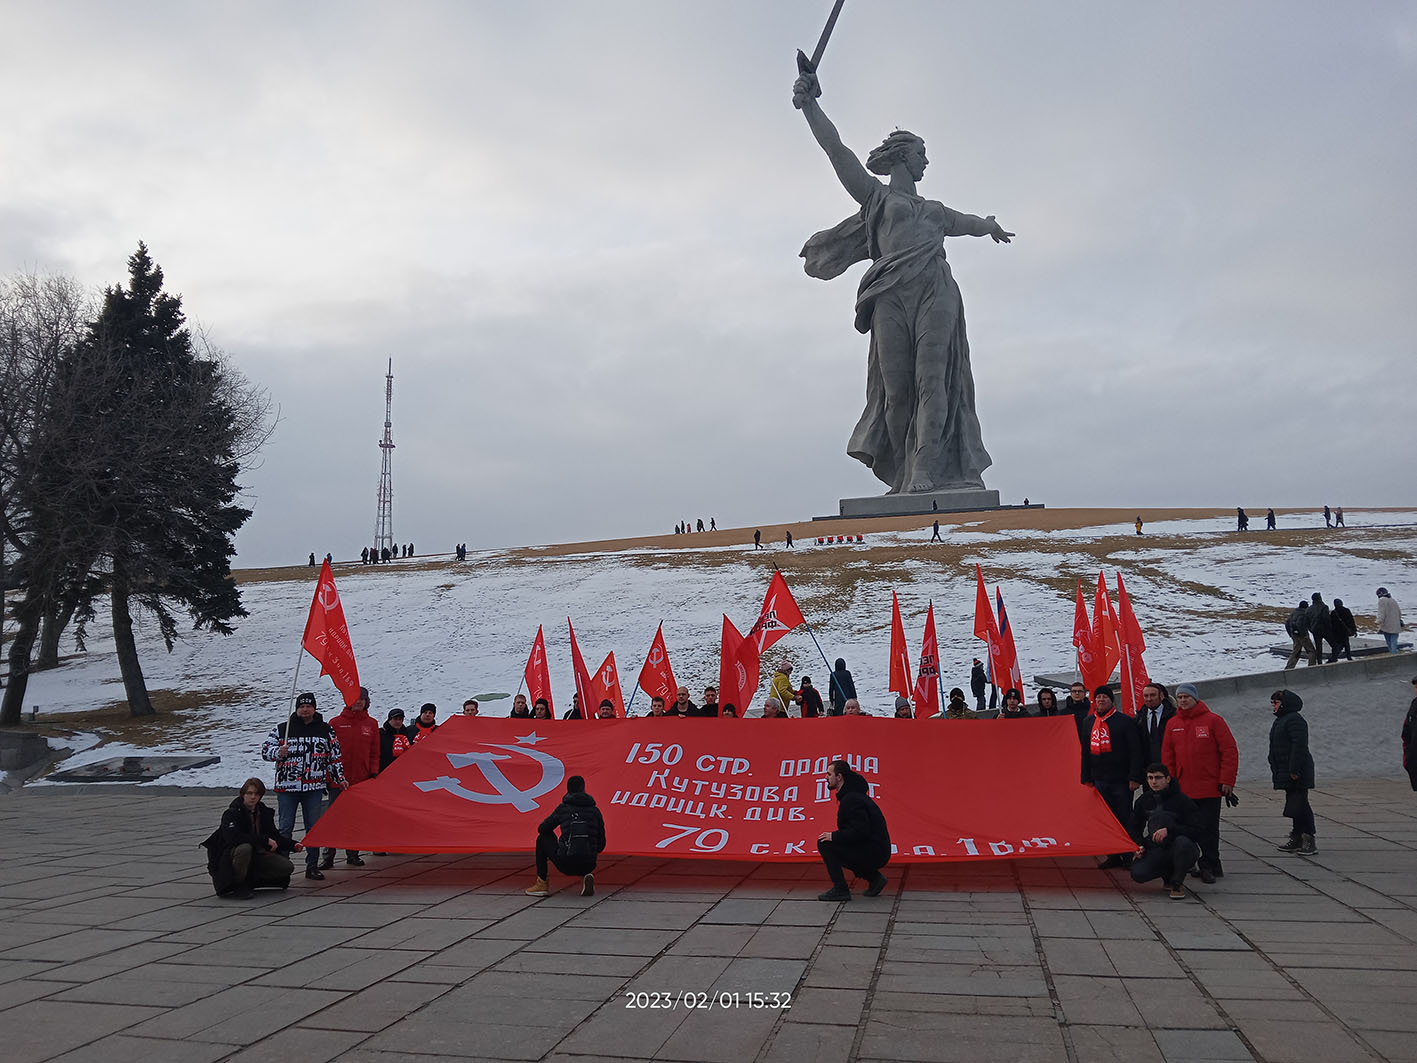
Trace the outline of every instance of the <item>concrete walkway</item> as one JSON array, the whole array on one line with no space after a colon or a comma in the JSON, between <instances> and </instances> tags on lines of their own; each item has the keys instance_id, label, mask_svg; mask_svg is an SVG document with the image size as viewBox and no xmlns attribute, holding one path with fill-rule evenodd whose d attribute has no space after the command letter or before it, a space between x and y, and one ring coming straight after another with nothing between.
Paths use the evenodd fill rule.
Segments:
<instances>
[{"instance_id":1,"label":"concrete walkway","mask_svg":"<svg viewBox=\"0 0 1417 1063\"><path fill-rule=\"evenodd\" d=\"M1315 793L1321 854L1311 859L1278 854L1280 796L1248 788L1225 823L1227 878L1180 903L1082 859L913 867L897 872L884 896L835 905L814 900L825 884L818 867L607 859L595 898L582 899L564 878L544 901L523 896L531 868L527 856L384 857L242 903L212 896L197 844L212 828L229 795L126 787L17 792L0 800L0 1054L9 1063L270 1061L368 1063L460 1060L856 1061L983 1061L1412 1060L1417 1050L1417 800L1404 779L1356 779Z\"/></svg>"}]
</instances>

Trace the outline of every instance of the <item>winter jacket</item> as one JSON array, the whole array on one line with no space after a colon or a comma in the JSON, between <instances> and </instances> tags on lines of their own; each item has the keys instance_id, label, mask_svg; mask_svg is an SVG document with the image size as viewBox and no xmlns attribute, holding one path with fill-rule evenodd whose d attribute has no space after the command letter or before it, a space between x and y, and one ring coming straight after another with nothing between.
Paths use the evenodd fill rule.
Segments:
<instances>
[{"instance_id":1,"label":"winter jacket","mask_svg":"<svg viewBox=\"0 0 1417 1063\"><path fill-rule=\"evenodd\" d=\"M384 770L408 749L413 740L406 727L392 727L387 721L379 730L379 743L380 771Z\"/></svg>"},{"instance_id":2,"label":"winter jacket","mask_svg":"<svg viewBox=\"0 0 1417 1063\"><path fill-rule=\"evenodd\" d=\"M1400 608L1396 600L1386 595L1378 598L1376 617L1378 629L1381 633L1388 634L1399 633L1402 629L1402 618Z\"/></svg>"},{"instance_id":3,"label":"winter jacket","mask_svg":"<svg viewBox=\"0 0 1417 1063\"><path fill-rule=\"evenodd\" d=\"M1075 702L1070 695L1062 702L1061 713L1073 715L1076 726L1080 744L1086 744L1088 721L1092 708L1090 701L1086 696L1079 702Z\"/></svg>"},{"instance_id":4,"label":"winter jacket","mask_svg":"<svg viewBox=\"0 0 1417 1063\"><path fill-rule=\"evenodd\" d=\"M1091 713L1087 718L1082 748L1081 781L1085 784L1100 782L1109 783L1142 782L1145 767L1142 741L1134 719L1115 709L1103 718Z\"/></svg>"},{"instance_id":5,"label":"winter jacket","mask_svg":"<svg viewBox=\"0 0 1417 1063\"><path fill-rule=\"evenodd\" d=\"M794 689L787 673L778 670L773 675L767 696L774 697L779 700L784 710L784 714L788 714L788 710L794 705L798 696L798 691Z\"/></svg>"},{"instance_id":6,"label":"winter jacket","mask_svg":"<svg viewBox=\"0 0 1417 1063\"><path fill-rule=\"evenodd\" d=\"M891 852L891 844L885 818L876 803L869 795L869 785L863 776L848 768L844 772L843 783L836 793L838 805L837 816L837 828L831 835L831 841L861 853L869 861L882 868L888 862Z\"/></svg>"},{"instance_id":7,"label":"winter jacket","mask_svg":"<svg viewBox=\"0 0 1417 1063\"><path fill-rule=\"evenodd\" d=\"M1356 621L1351 611L1345 606L1336 602L1330 613L1332 633L1341 639L1356 636L1357 632Z\"/></svg>"},{"instance_id":8,"label":"winter jacket","mask_svg":"<svg viewBox=\"0 0 1417 1063\"><path fill-rule=\"evenodd\" d=\"M846 667L846 662L842 657L836 660L829 691L829 699L831 706L830 715L838 716L842 715L846 700L857 698L857 693L851 673Z\"/></svg>"},{"instance_id":9,"label":"winter jacket","mask_svg":"<svg viewBox=\"0 0 1417 1063\"><path fill-rule=\"evenodd\" d=\"M424 740L432 736L439 726L436 722L430 725L424 725L421 718L415 720L414 724L410 725L407 729L411 741L416 742Z\"/></svg>"},{"instance_id":10,"label":"winter jacket","mask_svg":"<svg viewBox=\"0 0 1417 1063\"><path fill-rule=\"evenodd\" d=\"M1150 710L1143 706L1139 707L1135 719L1136 727L1142 740L1145 764L1148 765L1162 761L1162 746L1167 725L1176 712L1176 707L1164 701L1160 707L1160 716L1158 728L1154 736L1150 728Z\"/></svg>"},{"instance_id":11,"label":"winter jacket","mask_svg":"<svg viewBox=\"0 0 1417 1063\"><path fill-rule=\"evenodd\" d=\"M979 697L985 693L988 681L984 667L982 663L973 665L970 676L970 682L971 690L975 697Z\"/></svg>"},{"instance_id":12,"label":"winter jacket","mask_svg":"<svg viewBox=\"0 0 1417 1063\"><path fill-rule=\"evenodd\" d=\"M1290 613L1285 623L1286 632L1294 639L1299 639L1310 632L1310 612L1307 604L1302 604Z\"/></svg>"},{"instance_id":13,"label":"winter jacket","mask_svg":"<svg viewBox=\"0 0 1417 1063\"><path fill-rule=\"evenodd\" d=\"M538 833L544 835L554 834L560 828L564 838L564 826L575 819L587 820L591 826L591 837L597 855L607 847L603 816L592 796L584 791L564 793L560 804L538 825Z\"/></svg>"},{"instance_id":14,"label":"winter jacket","mask_svg":"<svg viewBox=\"0 0 1417 1063\"><path fill-rule=\"evenodd\" d=\"M1315 785L1315 767L1309 748L1307 723L1300 714L1303 704L1302 697L1286 688L1282 693L1281 705L1275 714L1269 737L1268 757L1274 789L1286 790L1295 787L1313 789Z\"/></svg>"},{"instance_id":15,"label":"winter jacket","mask_svg":"<svg viewBox=\"0 0 1417 1063\"><path fill-rule=\"evenodd\" d=\"M350 786L376 776L380 769L380 727L366 710L356 710L347 707L330 721L330 725L339 741L341 752L341 760L346 778Z\"/></svg>"},{"instance_id":16,"label":"winter jacket","mask_svg":"<svg viewBox=\"0 0 1417 1063\"><path fill-rule=\"evenodd\" d=\"M1169 724L1163 741L1162 760L1183 792L1194 800L1219 797L1221 785L1234 786L1238 769L1238 749L1228 725L1202 701L1198 701L1189 710L1179 709Z\"/></svg>"},{"instance_id":17,"label":"winter jacket","mask_svg":"<svg viewBox=\"0 0 1417 1063\"><path fill-rule=\"evenodd\" d=\"M1158 845L1150 838L1160 826L1165 826L1171 834L1198 840L1200 821L1199 810L1193 800L1182 792L1176 780L1172 779L1165 790L1155 793L1148 786L1135 802L1128 828L1132 838L1147 849Z\"/></svg>"},{"instance_id":18,"label":"winter jacket","mask_svg":"<svg viewBox=\"0 0 1417 1063\"><path fill-rule=\"evenodd\" d=\"M201 845L208 849L207 864L215 892L220 895L244 884L236 881L231 857L233 849L242 844L251 844L257 852L270 851L269 841L275 840L278 846L274 851L285 854L291 852L295 843L277 831L273 809L259 802L253 812L246 808L242 797L238 796L233 800L224 813L217 829Z\"/></svg>"},{"instance_id":19,"label":"winter jacket","mask_svg":"<svg viewBox=\"0 0 1417 1063\"><path fill-rule=\"evenodd\" d=\"M1401 730L1403 765L1408 774L1413 791L1417 791L1417 697L1411 702Z\"/></svg>"},{"instance_id":20,"label":"winter jacket","mask_svg":"<svg viewBox=\"0 0 1417 1063\"><path fill-rule=\"evenodd\" d=\"M307 725L295 712L288 721L277 726L262 744L261 755L264 760L277 763L273 788L274 793L321 791L325 789L342 790L347 786L343 770L340 745L333 731L317 711ZM280 757L280 745L283 740L287 742L287 756Z\"/></svg>"},{"instance_id":21,"label":"winter jacket","mask_svg":"<svg viewBox=\"0 0 1417 1063\"><path fill-rule=\"evenodd\" d=\"M820 693L815 687L803 686L800 691L802 702L802 717L818 717L824 714L823 702Z\"/></svg>"},{"instance_id":22,"label":"winter jacket","mask_svg":"<svg viewBox=\"0 0 1417 1063\"><path fill-rule=\"evenodd\" d=\"M1313 602L1309 608L1309 631L1317 637L1327 639L1330 629L1330 608L1315 594Z\"/></svg>"}]
</instances>

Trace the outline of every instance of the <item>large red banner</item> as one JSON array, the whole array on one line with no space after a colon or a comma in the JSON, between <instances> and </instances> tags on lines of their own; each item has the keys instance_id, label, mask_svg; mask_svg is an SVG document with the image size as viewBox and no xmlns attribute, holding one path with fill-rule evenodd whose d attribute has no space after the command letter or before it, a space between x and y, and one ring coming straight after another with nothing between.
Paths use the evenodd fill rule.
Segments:
<instances>
[{"instance_id":1,"label":"large red banner","mask_svg":"<svg viewBox=\"0 0 1417 1063\"><path fill-rule=\"evenodd\" d=\"M835 717L797 724L744 723L726 728L714 719L627 719L589 728L568 723L455 716L374 778L348 789L304 838L307 845L394 852L531 852L538 824L561 801L567 776L580 774L605 816L609 854L765 861L816 861L815 838L836 826L836 803L824 780L829 762L844 758L865 776L888 822L897 863L1110 854L1134 847L1095 789L1079 784L1077 731L1071 717L939 722L929 726L871 717Z\"/></svg>"}]
</instances>

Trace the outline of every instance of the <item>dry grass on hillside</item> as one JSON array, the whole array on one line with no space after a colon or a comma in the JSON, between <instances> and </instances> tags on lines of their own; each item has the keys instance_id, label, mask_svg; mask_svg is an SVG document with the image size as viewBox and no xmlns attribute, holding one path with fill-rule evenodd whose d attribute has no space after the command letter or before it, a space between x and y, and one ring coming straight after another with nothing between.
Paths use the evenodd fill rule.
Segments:
<instances>
[{"instance_id":1,"label":"dry grass on hillside","mask_svg":"<svg viewBox=\"0 0 1417 1063\"><path fill-rule=\"evenodd\" d=\"M155 711L152 716L132 717L127 700L112 701L96 709L65 713L47 720L42 712L35 723L40 734L69 735L80 731L98 734L104 743L119 742L143 748L150 748L172 743L197 744L220 725L218 720L190 710L240 704L250 700L255 692L241 687L225 687L200 691L150 690L149 695Z\"/></svg>"}]
</instances>

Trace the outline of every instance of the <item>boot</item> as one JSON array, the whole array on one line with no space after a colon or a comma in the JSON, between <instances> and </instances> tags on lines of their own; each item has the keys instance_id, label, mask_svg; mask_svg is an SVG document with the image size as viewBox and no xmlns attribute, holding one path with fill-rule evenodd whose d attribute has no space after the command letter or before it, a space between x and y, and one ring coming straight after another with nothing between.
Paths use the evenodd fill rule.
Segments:
<instances>
[{"instance_id":1,"label":"boot","mask_svg":"<svg viewBox=\"0 0 1417 1063\"><path fill-rule=\"evenodd\" d=\"M1296 852L1300 855L1317 855L1317 850L1314 835L1308 834L1301 835L1301 843Z\"/></svg>"},{"instance_id":2,"label":"boot","mask_svg":"<svg viewBox=\"0 0 1417 1063\"><path fill-rule=\"evenodd\" d=\"M594 895L594 877L593 873L587 873L582 876L582 885L581 896L588 897Z\"/></svg>"},{"instance_id":3,"label":"boot","mask_svg":"<svg viewBox=\"0 0 1417 1063\"><path fill-rule=\"evenodd\" d=\"M333 868L335 859L335 849L323 849L322 859L319 864L319 870L329 870Z\"/></svg>"},{"instance_id":4,"label":"boot","mask_svg":"<svg viewBox=\"0 0 1417 1063\"><path fill-rule=\"evenodd\" d=\"M851 900L852 896L849 890L838 886L833 886L832 888L818 895L818 900L827 902L846 901Z\"/></svg>"},{"instance_id":5,"label":"boot","mask_svg":"<svg viewBox=\"0 0 1417 1063\"><path fill-rule=\"evenodd\" d=\"M1282 852L1293 853L1299 850L1301 845L1301 840L1299 834L1291 833L1287 838L1285 842L1278 845L1277 849Z\"/></svg>"},{"instance_id":6,"label":"boot","mask_svg":"<svg viewBox=\"0 0 1417 1063\"><path fill-rule=\"evenodd\" d=\"M549 886L546 879L538 877L533 886L525 891L526 895L539 897L543 897L549 895Z\"/></svg>"}]
</instances>

